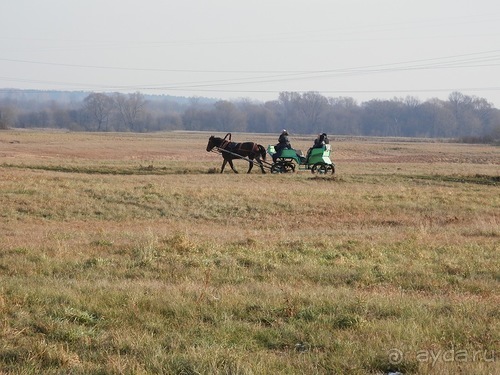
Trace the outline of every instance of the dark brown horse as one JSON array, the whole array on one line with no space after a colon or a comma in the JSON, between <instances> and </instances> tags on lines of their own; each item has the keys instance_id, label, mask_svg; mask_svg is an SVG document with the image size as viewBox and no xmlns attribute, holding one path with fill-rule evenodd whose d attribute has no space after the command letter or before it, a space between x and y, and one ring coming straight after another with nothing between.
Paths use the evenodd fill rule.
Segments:
<instances>
[{"instance_id":1,"label":"dark brown horse","mask_svg":"<svg viewBox=\"0 0 500 375\"><path fill-rule=\"evenodd\" d=\"M248 174L252 170L254 162L253 163L254 158L261 168L262 173L266 173L264 169L262 161L265 161L266 155L266 150L262 145L252 142L235 143L222 138L211 136L209 139L206 150L209 152L215 147L220 151L224 159L221 168L221 174L224 170L224 168L227 162L234 172L238 173L234 167L232 160L241 158L243 157L249 159L249 168L247 172Z\"/></svg>"}]
</instances>

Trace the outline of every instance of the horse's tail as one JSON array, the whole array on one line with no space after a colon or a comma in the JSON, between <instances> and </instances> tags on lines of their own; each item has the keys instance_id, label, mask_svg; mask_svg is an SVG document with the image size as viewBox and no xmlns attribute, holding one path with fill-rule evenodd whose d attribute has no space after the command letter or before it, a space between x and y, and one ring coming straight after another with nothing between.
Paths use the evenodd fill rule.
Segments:
<instances>
[{"instance_id":1,"label":"horse's tail","mask_svg":"<svg viewBox=\"0 0 500 375\"><path fill-rule=\"evenodd\" d=\"M258 144L257 146L259 150L260 154L262 158L265 162L266 156L266 150L263 145Z\"/></svg>"}]
</instances>

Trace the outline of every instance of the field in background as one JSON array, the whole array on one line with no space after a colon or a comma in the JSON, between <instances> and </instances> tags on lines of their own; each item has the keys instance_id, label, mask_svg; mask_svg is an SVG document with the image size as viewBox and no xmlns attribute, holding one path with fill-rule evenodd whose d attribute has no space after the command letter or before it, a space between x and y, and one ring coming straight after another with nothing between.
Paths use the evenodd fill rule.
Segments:
<instances>
[{"instance_id":1,"label":"field in background","mask_svg":"<svg viewBox=\"0 0 500 375\"><path fill-rule=\"evenodd\" d=\"M306 171L281 175L261 174L257 167L247 176L245 161L235 163L241 174L217 173L222 157L205 151L209 133L104 134L9 130L0 132L0 311L2 319L0 374L125 374L174 373L275 374L280 373L355 374L399 372L407 374L493 374L499 372L500 192L500 151L499 147L397 139L332 138L332 159L336 164L336 176L317 177ZM277 135L233 134L233 141L257 141L265 146L276 143ZM306 151L314 136L291 136L292 146Z\"/></svg>"}]
</instances>

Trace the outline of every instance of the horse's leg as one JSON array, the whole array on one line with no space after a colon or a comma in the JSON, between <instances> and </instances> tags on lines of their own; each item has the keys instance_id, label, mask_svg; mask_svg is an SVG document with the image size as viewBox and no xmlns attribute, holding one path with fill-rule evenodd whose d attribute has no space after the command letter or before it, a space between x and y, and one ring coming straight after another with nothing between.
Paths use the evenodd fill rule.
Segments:
<instances>
[{"instance_id":1,"label":"horse's leg","mask_svg":"<svg viewBox=\"0 0 500 375\"><path fill-rule=\"evenodd\" d=\"M251 161L249 163L249 168L247 172L248 173L250 173L253 167L254 161L253 163L253 159L251 159Z\"/></svg>"},{"instance_id":2,"label":"horse's leg","mask_svg":"<svg viewBox=\"0 0 500 375\"><path fill-rule=\"evenodd\" d=\"M224 158L222 165L220 174L221 173L223 173L225 166L227 162L226 158L225 160Z\"/></svg>"},{"instance_id":3,"label":"horse's leg","mask_svg":"<svg viewBox=\"0 0 500 375\"><path fill-rule=\"evenodd\" d=\"M234 172L234 173L238 173L238 172L234 167L232 160L233 159L228 159L228 162L231 168Z\"/></svg>"},{"instance_id":4,"label":"horse's leg","mask_svg":"<svg viewBox=\"0 0 500 375\"><path fill-rule=\"evenodd\" d=\"M263 174L265 174L266 173L261 159L259 158L261 157L257 157L256 159L258 163L259 161L259 165Z\"/></svg>"}]
</instances>

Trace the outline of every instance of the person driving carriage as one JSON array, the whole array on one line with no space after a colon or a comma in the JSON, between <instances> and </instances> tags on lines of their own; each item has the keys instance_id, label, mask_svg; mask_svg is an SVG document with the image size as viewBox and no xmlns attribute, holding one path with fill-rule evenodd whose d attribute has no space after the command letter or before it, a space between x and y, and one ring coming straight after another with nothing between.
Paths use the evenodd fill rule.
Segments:
<instances>
[{"instance_id":1,"label":"person driving carriage","mask_svg":"<svg viewBox=\"0 0 500 375\"><path fill-rule=\"evenodd\" d=\"M292 147L288 137L289 134L286 129L283 129L281 134L280 135L278 140L278 144L275 145L275 154L273 154L273 161L275 162L279 156L280 156L282 151L285 149L292 149Z\"/></svg>"}]
</instances>

